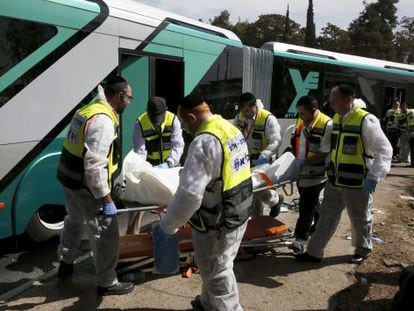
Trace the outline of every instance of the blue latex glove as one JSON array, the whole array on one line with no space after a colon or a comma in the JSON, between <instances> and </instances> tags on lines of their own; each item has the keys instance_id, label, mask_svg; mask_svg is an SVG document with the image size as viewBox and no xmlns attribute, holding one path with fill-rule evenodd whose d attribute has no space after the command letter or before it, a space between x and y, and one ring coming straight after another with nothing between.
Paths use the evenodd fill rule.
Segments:
<instances>
[{"instance_id":1,"label":"blue latex glove","mask_svg":"<svg viewBox=\"0 0 414 311\"><path fill-rule=\"evenodd\" d=\"M102 214L107 217L112 217L116 215L117 214L117 210L116 206L114 202L109 202L111 203L104 203L102 209Z\"/></svg>"},{"instance_id":2,"label":"blue latex glove","mask_svg":"<svg viewBox=\"0 0 414 311\"><path fill-rule=\"evenodd\" d=\"M363 186L363 190L368 193L371 194L375 191L376 186L377 182L375 180L369 179L365 179Z\"/></svg>"},{"instance_id":3,"label":"blue latex glove","mask_svg":"<svg viewBox=\"0 0 414 311\"><path fill-rule=\"evenodd\" d=\"M259 156L255 163L255 166L258 166L263 164L268 163L267 158L263 156Z\"/></svg>"},{"instance_id":4,"label":"blue latex glove","mask_svg":"<svg viewBox=\"0 0 414 311\"><path fill-rule=\"evenodd\" d=\"M154 168L162 169L166 169L170 167L169 166L167 162L163 162L165 163L162 163L158 165L154 166Z\"/></svg>"},{"instance_id":5,"label":"blue latex glove","mask_svg":"<svg viewBox=\"0 0 414 311\"><path fill-rule=\"evenodd\" d=\"M179 251L178 238L176 233L171 235L164 232L161 226L158 223L153 229L153 238L154 260L154 265L157 272L161 274L172 274L177 272L179 268Z\"/></svg>"}]
</instances>

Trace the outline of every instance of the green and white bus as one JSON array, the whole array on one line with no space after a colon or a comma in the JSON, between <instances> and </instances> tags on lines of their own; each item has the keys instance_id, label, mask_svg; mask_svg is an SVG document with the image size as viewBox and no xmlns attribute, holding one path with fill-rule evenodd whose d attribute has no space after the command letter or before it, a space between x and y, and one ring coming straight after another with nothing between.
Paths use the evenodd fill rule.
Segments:
<instances>
[{"instance_id":1,"label":"green and white bus","mask_svg":"<svg viewBox=\"0 0 414 311\"><path fill-rule=\"evenodd\" d=\"M414 65L404 64L334 52L275 42L268 42L261 47L273 53L273 67L271 91L271 100L268 107L281 121L282 129L290 134L293 122L290 120L296 116L296 102L302 96L310 94L317 98L320 103L326 107L330 89L338 83L347 83L353 85L356 91L356 96L363 99L367 105L367 109L381 119L386 111L391 107L394 100L405 102L414 106Z\"/></svg>"},{"instance_id":2,"label":"green and white bus","mask_svg":"<svg viewBox=\"0 0 414 311\"><path fill-rule=\"evenodd\" d=\"M350 82L357 86L359 96L368 102L370 110L380 116L388 102L397 97L413 104L414 66L365 59L334 53L277 43L267 43L260 49L244 46L238 37L232 32L129 0L0 0L0 123L2 127L0 134L0 239L26 232L37 242L60 233L65 213L62 190L56 178L56 170L67 126L76 110L93 99L98 85L111 74L120 73L132 84L134 99L121 118L122 156L132 149L132 133L137 116L145 111L148 98L155 95L165 97L170 110L176 112L177 99L198 87L203 90L213 111L231 120L238 111L237 103L240 93L247 91L254 93L279 119L283 132L282 151L288 145L295 114L295 103L300 96L310 93L322 101L326 99L328 90L336 82Z\"/></svg>"},{"instance_id":3,"label":"green and white bus","mask_svg":"<svg viewBox=\"0 0 414 311\"><path fill-rule=\"evenodd\" d=\"M238 97L246 88L243 84L243 46L238 37L232 32L128 0L0 0L0 123L2 128L0 135L0 239L26 232L35 240L41 241L59 233L63 225L64 210L63 193L56 177L56 169L67 126L77 108L93 100L100 82L113 73L120 73L131 83L134 99L121 118L123 156L132 148L132 133L137 116L145 111L148 98L154 95L165 97L170 110L175 111L178 98L190 93L197 86L202 87L215 111L229 115L233 113Z\"/></svg>"}]
</instances>

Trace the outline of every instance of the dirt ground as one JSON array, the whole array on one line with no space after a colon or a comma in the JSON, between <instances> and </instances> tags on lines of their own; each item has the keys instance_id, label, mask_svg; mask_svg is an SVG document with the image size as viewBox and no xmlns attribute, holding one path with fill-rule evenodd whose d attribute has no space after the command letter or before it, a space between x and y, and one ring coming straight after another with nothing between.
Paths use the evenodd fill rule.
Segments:
<instances>
[{"instance_id":1,"label":"dirt ground","mask_svg":"<svg viewBox=\"0 0 414 311\"><path fill-rule=\"evenodd\" d=\"M349 240L350 232L348 216L344 213L335 235L327 246L325 259L320 264L299 262L294 259L290 250L286 248L276 249L277 253L268 253L259 255L252 260L240 260L235 263L235 272L238 282L241 304L245 310L391 310L392 299L398 288L398 278L403 265L409 267L414 266L414 201L401 200L400 195L414 195L414 168L407 168L401 164L396 164L387 178L379 185L374 197L374 236L382 240L381 244L374 243L374 252L364 263L358 266L348 263L354 251ZM0 310L165 310L191 310L190 302L201 290L201 278L198 274L189 279L183 278L179 275L164 277L148 274L137 280L135 290L130 294L123 296L98 297L95 293L93 260L89 259L75 267L75 275L67 280L59 280L55 274L44 280L38 281L31 287L9 301L0 302ZM298 215L294 211L282 214L277 218L286 223L293 229Z\"/></svg>"},{"instance_id":2,"label":"dirt ground","mask_svg":"<svg viewBox=\"0 0 414 311\"><path fill-rule=\"evenodd\" d=\"M398 290L398 279L403 266L412 271L414 263L414 201L402 200L399 195L414 196L414 168L408 168L406 164L395 164L390 173L380 186L374 197L374 235L384 241L380 244L374 244L374 252L363 264L357 267L354 274L348 276L353 284L337 294L334 299L338 302L334 310L391 310L393 297Z\"/></svg>"}]
</instances>

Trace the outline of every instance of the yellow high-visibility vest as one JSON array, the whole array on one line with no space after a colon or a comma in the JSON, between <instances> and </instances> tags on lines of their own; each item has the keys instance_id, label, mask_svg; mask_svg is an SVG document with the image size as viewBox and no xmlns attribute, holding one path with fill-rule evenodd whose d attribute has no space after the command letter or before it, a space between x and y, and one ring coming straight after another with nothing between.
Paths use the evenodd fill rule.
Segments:
<instances>
[{"instance_id":1,"label":"yellow high-visibility vest","mask_svg":"<svg viewBox=\"0 0 414 311\"><path fill-rule=\"evenodd\" d=\"M398 127L400 130L401 131L406 131L408 128L408 115L411 114L409 110L404 111L406 112L401 111L396 115L398 122Z\"/></svg>"},{"instance_id":2,"label":"yellow high-visibility vest","mask_svg":"<svg viewBox=\"0 0 414 311\"><path fill-rule=\"evenodd\" d=\"M362 129L362 122L369 113L363 109L355 108L350 113L341 125L339 114L335 114L333 120L333 129L331 141L331 161L327 169L328 177L331 183L336 186L350 188L362 188L367 171L365 157L371 157L370 155L366 155L361 133Z\"/></svg>"},{"instance_id":3,"label":"yellow high-visibility vest","mask_svg":"<svg viewBox=\"0 0 414 311\"><path fill-rule=\"evenodd\" d=\"M84 163L83 158L86 150L84 146L85 140L85 125L90 118L98 114L104 114L111 118L114 125L114 138L108 156L108 185L111 190L113 181L119 172L118 167L118 163L120 159L120 148L118 132L119 126L119 121L118 116L111 106L107 103L101 100L97 100L79 109L75 114L71 121L69 129L63 147L58 168L58 180L65 186L72 189L79 189L86 186L84 182Z\"/></svg>"},{"instance_id":4,"label":"yellow high-visibility vest","mask_svg":"<svg viewBox=\"0 0 414 311\"><path fill-rule=\"evenodd\" d=\"M137 120L141 126L141 130L143 137L145 141L145 145L147 153L147 161L153 165L157 165L165 162L171 152L172 147L171 138L173 126L175 115L167 110L164 122L161 125L161 132L157 131L151 121L147 113L142 114Z\"/></svg>"},{"instance_id":5,"label":"yellow high-visibility vest","mask_svg":"<svg viewBox=\"0 0 414 311\"><path fill-rule=\"evenodd\" d=\"M247 145L241 132L232 124L217 114L203 123L195 135L207 134L215 136L221 143L223 154L221 166L221 175L217 182L222 182L222 202L218 205L212 208L208 208L201 206L199 210L194 214L190 220L191 225L197 230L201 232L205 232L209 229L216 229L220 230L222 228L233 229L243 224L250 217L252 209L252 185L250 165Z\"/></svg>"},{"instance_id":6,"label":"yellow high-visibility vest","mask_svg":"<svg viewBox=\"0 0 414 311\"><path fill-rule=\"evenodd\" d=\"M251 138L252 140L252 146L249 146L251 164L254 165L255 162L260 155L261 152L268 146L268 142L267 138L265 134L266 124L268 118L272 113L262 108L258 109L256 118L253 126ZM240 131L244 132L245 126L245 120L242 112L239 112L237 119L237 126Z\"/></svg>"},{"instance_id":7,"label":"yellow high-visibility vest","mask_svg":"<svg viewBox=\"0 0 414 311\"><path fill-rule=\"evenodd\" d=\"M408 130L413 131L414 129L414 109L408 109L407 114L407 122Z\"/></svg>"},{"instance_id":8,"label":"yellow high-visibility vest","mask_svg":"<svg viewBox=\"0 0 414 311\"><path fill-rule=\"evenodd\" d=\"M325 133L326 127L331 118L321 112L319 112L314 122L312 127L309 132L308 137L306 137L306 158L309 158L320 152L321 146L321 141ZM317 163L314 163L307 166L307 170L301 173L299 177L300 179L309 178L325 178L326 175L325 162L324 160ZM295 156L297 157L299 153L299 149L300 139L303 128L303 120L299 117L296 122L295 137L295 147L294 145Z\"/></svg>"},{"instance_id":9,"label":"yellow high-visibility vest","mask_svg":"<svg viewBox=\"0 0 414 311\"><path fill-rule=\"evenodd\" d=\"M398 130L398 126L395 121L396 121L397 116L400 114L400 110L396 111L395 110L391 110L391 114L390 115L386 115L386 119L387 121L386 126L387 132L397 131Z\"/></svg>"}]
</instances>

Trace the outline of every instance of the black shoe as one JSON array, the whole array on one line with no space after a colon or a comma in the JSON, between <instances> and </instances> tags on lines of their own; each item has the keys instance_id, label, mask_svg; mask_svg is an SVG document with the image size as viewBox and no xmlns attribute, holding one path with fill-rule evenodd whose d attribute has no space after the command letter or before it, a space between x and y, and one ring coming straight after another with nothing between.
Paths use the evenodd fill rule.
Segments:
<instances>
[{"instance_id":1,"label":"black shoe","mask_svg":"<svg viewBox=\"0 0 414 311\"><path fill-rule=\"evenodd\" d=\"M353 264L361 264L369 255L370 254L363 256L358 254L354 254L352 258L351 258L349 262Z\"/></svg>"},{"instance_id":2,"label":"black shoe","mask_svg":"<svg viewBox=\"0 0 414 311\"><path fill-rule=\"evenodd\" d=\"M318 263L322 261L322 260L323 259L312 256L306 252L305 253L296 255L294 255L296 259L300 261L311 262Z\"/></svg>"},{"instance_id":3,"label":"black shoe","mask_svg":"<svg viewBox=\"0 0 414 311\"><path fill-rule=\"evenodd\" d=\"M73 269L74 265L72 264L68 264L61 260L60 263L58 270L58 276L61 277L66 277L71 275L72 273L73 275Z\"/></svg>"},{"instance_id":4,"label":"black shoe","mask_svg":"<svg viewBox=\"0 0 414 311\"><path fill-rule=\"evenodd\" d=\"M283 195L279 195L279 199L277 203L273 206L271 208L269 215L270 216L274 218L277 217L280 213L281 209L281 205L282 205L284 201L284 197Z\"/></svg>"},{"instance_id":5,"label":"black shoe","mask_svg":"<svg viewBox=\"0 0 414 311\"><path fill-rule=\"evenodd\" d=\"M205 311L205 310L201 302L201 300L200 295L198 295L194 298L195 299L191 301L191 305L193 309L191 310L200 311Z\"/></svg>"},{"instance_id":6,"label":"black shoe","mask_svg":"<svg viewBox=\"0 0 414 311\"><path fill-rule=\"evenodd\" d=\"M111 295L120 295L127 294L133 291L135 285L131 282L118 282L117 284L109 287L102 287L98 286L97 289L98 295L102 296Z\"/></svg>"}]
</instances>

